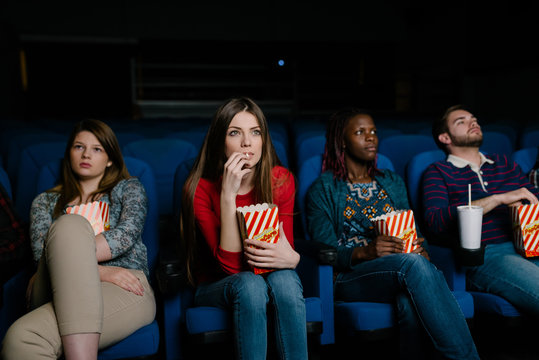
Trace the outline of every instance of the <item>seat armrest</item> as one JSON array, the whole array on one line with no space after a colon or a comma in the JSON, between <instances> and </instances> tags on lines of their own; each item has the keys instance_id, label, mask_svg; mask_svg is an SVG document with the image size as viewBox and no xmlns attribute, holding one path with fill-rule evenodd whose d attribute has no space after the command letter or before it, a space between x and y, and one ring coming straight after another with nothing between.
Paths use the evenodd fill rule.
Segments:
<instances>
[{"instance_id":1,"label":"seat armrest","mask_svg":"<svg viewBox=\"0 0 539 360\"><path fill-rule=\"evenodd\" d=\"M302 255L308 256L313 258L317 260L320 265L328 265L335 266L337 259L337 252L336 248L327 244L320 242L305 239L301 238L296 238L294 243L297 251Z\"/></svg>"},{"instance_id":2,"label":"seat armrest","mask_svg":"<svg viewBox=\"0 0 539 360\"><path fill-rule=\"evenodd\" d=\"M466 279L464 270L457 264L454 253L452 249L435 245L429 245L429 252L431 261L438 269L442 271L450 289L454 291L466 291Z\"/></svg>"},{"instance_id":3,"label":"seat armrest","mask_svg":"<svg viewBox=\"0 0 539 360\"><path fill-rule=\"evenodd\" d=\"M334 310L333 287L333 266L336 262L337 253L335 248L325 244L312 241L307 241L303 239L295 239L295 248L301 254L301 259L296 270L302 282L305 297L316 297L320 299L322 305L323 331L319 339L321 345L334 343L335 339L334 332Z\"/></svg>"},{"instance_id":4,"label":"seat armrest","mask_svg":"<svg viewBox=\"0 0 539 360\"><path fill-rule=\"evenodd\" d=\"M180 259L160 259L158 266L156 270L156 276L160 292L166 296L178 293L182 287L187 286L187 281L184 267L182 267Z\"/></svg>"}]
</instances>

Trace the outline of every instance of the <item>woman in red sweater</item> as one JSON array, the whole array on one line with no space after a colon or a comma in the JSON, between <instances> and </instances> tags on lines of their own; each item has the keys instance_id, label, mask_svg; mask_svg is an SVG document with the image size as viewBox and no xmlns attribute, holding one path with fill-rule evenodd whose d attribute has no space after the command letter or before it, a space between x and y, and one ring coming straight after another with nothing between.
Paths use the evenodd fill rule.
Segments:
<instances>
[{"instance_id":1,"label":"woman in red sweater","mask_svg":"<svg viewBox=\"0 0 539 360\"><path fill-rule=\"evenodd\" d=\"M198 306L213 306L232 310L236 357L243 359L265 359L267 347L267 309L272 308L270 321L274 322L277 351L281 359L307 359L305 307L301 283L294 269L299 261L299 255L293 248L293 216L295 185L293 176L288 170L281 166L270 138L265 117L258 105L248 98L236 98L226 101L216 112L196 161L183 189L182 210L182 237L189 279L196 287L194 303ZM241 238L236 215L236 208L259 203L272 203L278 206L279 218L279 241L274 244ZM261 275L255 275L252 267L273 269Z\"/></svg>"}]
</instances>

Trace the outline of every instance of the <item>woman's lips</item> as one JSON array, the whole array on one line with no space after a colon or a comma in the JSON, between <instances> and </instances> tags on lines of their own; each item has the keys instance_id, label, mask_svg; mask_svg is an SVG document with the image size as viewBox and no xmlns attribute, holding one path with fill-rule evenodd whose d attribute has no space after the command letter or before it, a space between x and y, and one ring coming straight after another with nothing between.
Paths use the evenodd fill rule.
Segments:
<instances>
[{"instance_id":1,"label":"woman's lips","mask_svg":"<svg viewBox=\"0 0 539 360\"><path fill-rule=\"evenodd\" d=\"M79 164L81 168L90 168L91 166L91 164L87 163L83 163L85 162Z\"/></svg>"}]
</instances>

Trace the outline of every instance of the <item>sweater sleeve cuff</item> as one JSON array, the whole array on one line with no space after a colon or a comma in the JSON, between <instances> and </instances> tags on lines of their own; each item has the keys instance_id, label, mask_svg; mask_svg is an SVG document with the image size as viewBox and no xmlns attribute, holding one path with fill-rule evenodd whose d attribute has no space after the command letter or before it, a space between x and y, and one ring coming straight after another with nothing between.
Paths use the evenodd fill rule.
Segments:
<instances>
[{"instance_id":1,"label":"sweater sleeve cuff","mask_svg":"<svg viewBox=\"0 0 539 360\"><path fill-rule=\"evenodd\" d=\"M352 265L352 254L354 249L353 248L343 247L339 247L337 250L337 268L342 271L351 269Z\"/></svg>"},{"instance_id":2,"label":"sweater sleeve cuff","mask_svg":"<svg viewBox=\"0 0 539 360\"><path fill-rule=\"evenodd\" d=\"M226 273L231 274L239 273L242 269L242 252L232 252L222 249L219 245L217 252L217 257L222 268Z\"/></svg>"}]
</instances>

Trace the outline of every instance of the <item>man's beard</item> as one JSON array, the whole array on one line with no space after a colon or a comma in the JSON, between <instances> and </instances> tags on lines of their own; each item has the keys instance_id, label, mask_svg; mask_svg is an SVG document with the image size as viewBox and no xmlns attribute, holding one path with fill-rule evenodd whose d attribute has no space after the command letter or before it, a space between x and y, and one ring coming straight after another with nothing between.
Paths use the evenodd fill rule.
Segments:
<instances>
[{"instance_id":1,"label":"man's beard","mask_svg":"<svg viewBox=\"0 0 539 360\"><path fill-rule=\"evenodd\" d=\"M483 138L482 133L479 137L471 138L467 135L461 136L454 136L450 134L449 135L452 141L452 145L460 147L475 147L480 148L483 142Z\"/></svg>"}]
</instances>

